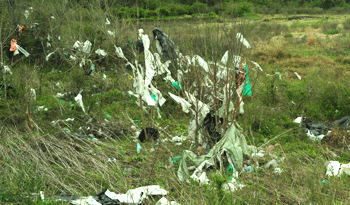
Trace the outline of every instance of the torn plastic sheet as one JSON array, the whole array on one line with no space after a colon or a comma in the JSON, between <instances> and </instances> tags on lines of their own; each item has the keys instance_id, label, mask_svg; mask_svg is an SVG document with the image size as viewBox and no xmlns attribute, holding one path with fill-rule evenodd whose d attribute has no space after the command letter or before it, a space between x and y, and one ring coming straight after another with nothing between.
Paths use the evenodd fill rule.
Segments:
<instances>
[{"instance_id":1,"label":"torn plastic sheet","mask_svg":"<svg viewBox=\"0 0 350 205\"><path fill-rule=\"evenodd\" d=\"M169 201L167 198L163 197L155 204L158 205L181 205L175 201Z\"/></svg>"},{"instance_id":2,"label":"torn plastic sheet","mask_svg":"<svg viewBox=\"0 0 350 205\"><path fill-rule=\"evenodd\" d=\"M307 135L310 139L315 141L316 140L321 140L326 136L322 134L318 135L314 135L309 129L306 134L307 134Z\"/></svg>"},{"instance_id":3,"label":"torn plastic sheet","mask_svg":"<svg viewBox=\"0 0 350 205\"><path fill-rule=\"evenodd\" d=\"M16 43L17 50L18 50L27 57L30 55L27 51L17 44Z\"/></svg>"},{"instance_id":4,"label":"torn plastic sheet","mask_svg":"<svg viewBox=\"0 0 350 205\"><path fill-rule=\"evenodd\" d=\"M278 75L279 76L279 80L282 80L281 75L281 73L279 72L274 72L276 73L272 75L270 74L266 74L266 76L273 76Z\"/></svg>"},{"instance_id":5,"label":"torn plastic sheet","mask_svg":"<svg viewBox=\"0 0 350 205\"><path fill-rule=\"evenodd\" d=\"M150 186L140 187L135 189L131 189L125 194L116 194L113 192L109 191L105 193L109 198L120 201L120 203L133 204L141 204L141 202L149 196L159 195L160 196L164 196L168 194L168 191L167 191L163 189L158 185L148 185Z\"/></svg>"},{"instance_id":6,"label":"torn plastic sheet","mask_svg":"<svg viewBox=\"0 0 350 205\"><path fill-rule=\"evenodd\" d=\"M36 94L35 89L31 88L30 91L30 97L32 101L36 101Z\"/></svg>"},{"instance_id":7,"label":"torn plastic sheet","mask_svg":"<svg viewBox=\"0 0 350 205\"><path fill-rule=\"evenodd\" d=\"M209 68L208 64L203 58L198 55L194 55L192 59L192 63L195 65L196 65L196 61L200 67L201 66L206 72L209 72Z\"/></svg>"},{"instance_id":8,"label":"torn plastic sheet","mask_svg":"<svg viewBox=\"0 0 350 205\"><path fill-rule=\"evenodd\" d=\"M339 174L340 168L341 166L339 162L337 161L330 161L327 167L327 170L326 175L331 176L335 176Z\"/></svg>"},{"instance_id":9,"label":"torn plastic sheet","mask_svg":"<svg viewBox=\"0 0 350 205\"><path fill-rule=\"evenodd\" d=\"M114 37L115 37L115 35L116 33L109 30L108 31L107 30L108 34Z\"/></svg>"},{"instance_id":10,"label":"torn plastic sheet","mask_svg":"<svg viewBox=\"0 0 350 205\"><path fill-rule=\"evenodd\" d=\"M151 84L150 87L151 85L151 91L156 97L156 99L158 99L159 106L161 106L165 103L166 99L162 96L161 92L157 89Z\"/></svg>"},{"instance_id":11,"label":"torn plastic sheet","mask_svg":"<svg viewBox=\"0 0 350 205\"><path fill-rule=\"evenodd\" d=\"M195 181L196 181L201 185L209 184L209 180L206 174L206 172L202 172L201 175L200 173L198 177L195 173L192 174L190 178L191 178Z\"/></svg>"},{"instance_id":12,"label":"torn plastic sheet","mask_svg":"<svg viewBox=\"0 0 350 205\"><path fill-rule=\"evenodd\" d=\"M191 103L199 113L200 115L198 117L199 122L197 123L201 124L201 123L207 114L210 110L210 109L209 105L206 104L197 99L194 95L189 93L186 90L185 93L188 99L189 103ZM196 112L193 112L194 116ZM198 108L197 106L198 104Z\"/></svg>"},{"instance_id":13,"label":"torn plastic sheet","mask_svg":"<svg viewBox=\"0 0 350 205\"><path fill-rule=\"evenodd\" d=\"M103 57L107 56L107 54L104 50L100 49L98 49L94 52L100 56L104 56Z\"/></svg>"},{"instance_id":14,"label":"torn plastic sheet","mask_svg":"<svg viewBox=\"0 0 350 205\"><path fill-rule=\"evenodd\" d=\"M106 18L106 23L104 24L109 25L111 24L108 18Z\"/></svg>"},{"instance_id":15,"label":"torn plastic sheet","mask_svg":"<svg viewBox=\"0 0 350 205\"><path fill-rule=\"evenodd\" d=\"M145 86L145 80L144 82L143 77L139 70L137 68L137 75L134 79L134 85L133 85L136 89L136 93L142 96L142 99L150 106L154 106L157 104L151 96L150 91L149 93L149 88Z\"/></svg>"},{"instance_id":16,"label":"torn plastic sheet","mask_svg":"<svg viewBox=\"0 0 350 205\"><path fill-rule=\"evenodd\" d=\"M252 69L255 70L257 68L261 70L259 71L263 71L260 65L257 63L253 61L250 61L256 66Z\"/></svg>"},{"instance_id":17,"label":"torn plastic sheet","mask_svg":"<svg viewBox=\"0 0 350 205\"><path fill-rule=\"evenodd\" d=\"M54 51L50 53L46 56L46 61L49 61L50 57L57 51Z\"/></svg>"},{"instance_id":18,"label":"torn plastic sheet","mask_svg":"<svg viewBox=\"0 0 350 205\"><path fill-rule=\"evenodd\" d=\"M116 50L116 55L120 58L122 58L128 61L128 60L124 55L122 49L120 47L116 47L114 44L114 46Z\"/></svg>"},{"instance_id":19,"label":"torn plastic sheet","mask_svg":"<svg viewBox=\"0 0 350 205\"><path fill-rule=\"evenodd\" d=\"M243 36L241 33L237 33L236 36L237 40L241 41L245 47L246 46L249 50L251 48L250 44L248 42Z\"/></svg>"},{"instance_id":20,"label":"torn plastic sheet","mask_svg":"<svg viewBox=\"0 0 350 205\"><path fill-rule=\"evenodd\" d=\"M293 73L297 76L297 77L300 81L301 79L300 75L296 72Z\"/></svg>"},{"instance_id":21,"label":"torn plastic sheet","mask_svg":"<svg viewBox=\"0 0 350 205\"><path fill-rule=\"evenodd\" d=\"M222 189L227 192L234 192L239 189L241 189L247 185L244 185L237 182L236 181L233 177L232 180L229 182L225 183L222 185Z\"/></svg>"},{"instance_id":22,"label":"torn plastic sheet","mask_svg":"<svg viewBox=\"0 0 350 205\"><path fill-rule=\"evenodd\" d=\"M94 199L93 196L88 196L90 197L84 197L71 201L70 204L77 205L102 205Z\"/></svg>"},{"instance_id":23,"label":"torn plastic sheet","mask_svg":"<svg viewBox=\"0 0 350 205\"><path fill-rule=\"evenodd\" d=\"M92 44L88 39L86 42L85 40L83 47L82 46L82 51L85 53L90 53Z\"/></svg>"},{"instance_id":24,"label":"torn plastic sheet","mask_svg":"<svg viewBox=\"0 0 350 205\"><path fill-rule=\"evenodd\" d=\"M180 180L189 182L189 178L190 176L187 165L188 158L193 162L196 167L200 167L204 161L208 161L211 164L215 164L215 160L218 154L220 154L222 150L225 150L226 154L228 157L229 162L233 168L238 170L238 171L242 170L243 164L243 155L249 156L249 152L244 134L243 135L242 129L235 121L230 128L226 132L223 138L211 149L207 155L198 156L191 151L187 150L183 152L182 158L177 174Z\"/></svg>"},{"instance_id":25,"label":"torn plastic sheet","mask_svg":"<svg viewBox=\"0 0 350 205\"><path fill-rule=\"evenodd\" d=\"M164 63L161 62L161 59L158 53L154 53L154 61L155 65L158 69L158 73L156 74L161 75L164 73L168 73L171 74L169 70L168 71L169 64L170 66L171 61L169 60Z\"/></svg>"},{"instance_id":26,"label":"torn plastic sheet","mask_svg":"<svg viewBox=\"0 0 350 205\"><path fill-rule=\"evenodd\" d=\"M75 100L79 105L82 109L85 114L85 109L83 104L82 97L81 93L79 93L75 98Z\"/></svg>"},{"instance_id":27,"label":"torn plastic sheet","mask_svg":"<svg viewBox=\"0 0 350 205\"><path fill-rule=\"evenodd\" d=\"M292 122L300 124L302 121L302 117L298 117Z\"/></svg>"},{"instance_id":28,"label":"torn plastic sheet","mask_svg":"<svg viewBox=\"0 0 350 205\"><path fill-rule=\"evenodd\" d=\"M3 67L2 73L3 71L4 74L8 74L12 75L12 71L10 70L9 66L5 65L2 63L0 63Z\"/></svg>"},{"instance_id":29,"label":"torn plastic sheet","mask_svg":"<svg viewBox=\"0 0 350 205\"><path fill-rule=\"evenodd\" d=\"M168 36L165 32L158 28L156 28L152 30L153 36L156 41L156 47L158 52L162 54L164 58L169 59L174 59L178 53L178 49L176 47L174 43Z\"/></svg>"},{"instance_id":30,"label":"torn plastic sheet","mask_svg":"<svg viewBox=\"0 0 350 205\"><path fill-rule=\"evenodd\" d=\"M225 65L227 65L228 59L228 55L229 51L226 51L221 60L221 62Z\"/></svg>"},{"instance_id":31,"label":"torn plastic sheet","mask_svg":"<svg viewBox=\"0 0 350 205\"><path fill-rule=\"evenodd\" d=\"M184 99L173 94L169 92L170 97L176 102L180 104L181 104L182 109L185 113L189 113L191 105L189 102Z\"/></svg>"}]
</instances>

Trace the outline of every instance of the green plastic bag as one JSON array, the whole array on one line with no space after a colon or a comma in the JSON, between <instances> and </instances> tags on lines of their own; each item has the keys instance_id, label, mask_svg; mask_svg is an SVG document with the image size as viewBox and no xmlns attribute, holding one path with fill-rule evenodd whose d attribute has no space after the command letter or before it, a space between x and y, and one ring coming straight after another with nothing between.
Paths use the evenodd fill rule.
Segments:
<instances>
[{"instance_id":1,"label":"green plastic bag","mask_svg":"<svg viewBox=\"0 0 350 205\"><path fill-rule=\"evenodd\" d=\"M181 83L177 81L173 82L172 81L172 86L176 89L180 91L182 90Z\"/></svg>"},{"instance_id":2,"label":"green plastic bag","mask_svg":"<svg viewBox=\"0 0 350 205\"><path fill-rule=\"evenodd\" d=\"M248 71L248 67L246 64L245 68L246 72L246 78L243 89L243 96L250 96L252 94L251 87L249 79Z\"/></svg>"}]
</instances>

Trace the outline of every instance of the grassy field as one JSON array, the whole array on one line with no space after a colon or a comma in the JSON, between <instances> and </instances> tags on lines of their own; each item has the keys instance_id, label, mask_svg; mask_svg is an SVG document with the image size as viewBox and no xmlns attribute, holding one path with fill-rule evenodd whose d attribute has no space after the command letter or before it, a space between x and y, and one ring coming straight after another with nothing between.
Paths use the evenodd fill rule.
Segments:
<instances>
[{"instance_id":1,"label":"grassy field","mask_svg":"<svg viewBox=\"0 0 350 205\"><path fill-rule=\"evenodd\" d=\"M30 48L35 43L29 31L20 37L31 57L16 56L8 58L5 50L16 33L9 23L2 21L0 39L4 48L0 60L11 67L12 75L1 73L2 84L10 84L16 89L0 89L0 204L61 204L50 200L33 200L32 193L44 192L46 197L60 194L95 195L105 188L117 193L126 193L129 189L147 185L159 185L170 192L168 198L182 204L349 204L350 195L349 176L333 177L326 176L327 161L335 160L345 164L349 162L349 131L334 128L330 137L320 142L310 140L293 120L301 115L319 123L328 123L350 114L350 57L349 18L343 15L313 16L288 16L280 15L233 19L226 17L214 18L194 17L149 21L131 21L114 18L103 13L86 10L54 10L55 19L49 20L50 12L34 10L30 17L21 21L26 25L39 21L39 30L34 30L41 39L51 36L51 48L45 47L36 57ZM184 91L178 91L159 77L154 78L154 82L167 101L160 109L161 118L157 118L155 113L144 111L142 116L136 98L128 94L128 90L133 90L133 71L125 65L126 61L116 56L114 45L122 48L127 59L132 62L137 59L144 66L144 54L133 56L129 43L137 41L137 30L142 27L151 40L150 52L157 52L152 30L157 27L165 31L184 55L199 55L208 61L219 62L227 50L248 60L259 63L264 71L253 70L253 65L249 63L249 75L252 86L252 96L244 97L244 114L236 120L243 129L248 145L260 146L267 142L271 145L280 144L259 160L260 167L254 167L254 173L242 172L237 180L247 186L234 192L223 192L223 185L233 175L220 173L216 168L207 170L210 185L201 185L193 180L189 183L179 181L177 174L179 163L170 162L177 156L181 156L184 150L199 151L191 140L185 140L181 145L168 141L175 136L187 136L189 123L193 116L185 113L170 97L168 91L184 97ZM94 75L87 75L79 65L67 56L73 54L71 49L77 40L84 42L89 39L92 43L92 53L88 56L95 66ZM141 143L141 153L136 152L137 136L143 127L142 122L159 130L161 142L156 145L152 142ZM189 92L202 92L191 86L194 81L199 82L205 73L189 67L191 71L183 77L183 88ZM276 174L263 166L274 157L279 160L282 173ZM253 48L247 50L235 41L237 32L242 33ZM85 113L73 98L81 91ZM108 57L100 57L93 52L100 47L108 53ZM44 57L56 50L55 56L47 62ZM32 99L30 88L36 89L36 100ZM155 197L144 204L155 204L159 198ZM269 140L291 129L292 130L269 142ZM55 97L58 93L68 93L63 97ZM115 32L115 36L109 35L107 31ZM109 16L110 25L104 24ZM295 73L301 76L300 81ZM206 92L205 86L200 87Z\"/></svg>"}]
</instances>

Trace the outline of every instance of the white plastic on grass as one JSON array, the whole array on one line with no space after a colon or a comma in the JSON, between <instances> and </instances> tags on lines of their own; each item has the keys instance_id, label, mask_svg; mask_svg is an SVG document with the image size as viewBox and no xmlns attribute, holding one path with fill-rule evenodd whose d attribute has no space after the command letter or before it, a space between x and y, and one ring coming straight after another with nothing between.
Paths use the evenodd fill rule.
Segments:
<instances>
[{"instance_id":1,"label":"white plastic on grass","mask_svg":"<svg viewBox=\"0 0 350 205\"><path fill-rule=\"evenodd\" d=\"M321 140L326 136L322 134L321 135L317 135L317 136L313 134L310 130L308 130L307 135L310 139L315 141L316 140Z\"/></svg>"},{"instance_id":2,"label":"white plastic on grass","mask_svg":"<svg viewBox=\"0 0 350 205\"><path fill-rule=\"evenodd\" d=\"M84 53L90 53L92 44L88 39L86 42L85 40L82 50Z\"/></svg>"},{"instance_id":3,"label":"white plastic on grass","mask_svg":"<svg viewBox=\"0 0 350 205\"><path fill-rule=\"evenodd\" d=\"M104 56L103 57L107 56L107 54L104 50L100 49L98 49L94 52L100 56Z\"/></svg>"},{"instance_id":4,"label":"white plastic on grass","mask_svg":"<svg viewBox=\"0 0 350 205\"><path fill-rule=\"evenodd\" d=\"M169 92L170 97L176 102L180 104L181 104L182 109L185 113L189 113L191 105L189 102L184 99L173 94Z\"/></svg>"},{"instance_id":5,"label":"white plastic on grass","mask_svg":"<svg viewBox=\"0 0 350 205\"><path fill-rule=\"evenodd\" d=\"M108 34L114 37L115 37L115 32L113 32L109 30L108 31L107 30Z\"/></svg>"},{"instance_id":6,"label":"white plastic on grass","mask_svg":"<svg viewBox=\"0 0 350 205\"><path fill-rule=\"evenodd\" d=\"M279 76L279 80L282 80L281 75L281 73L279 72L274 72L276 73L272 75L270 74L266 74L266 76L270 76L271 77L276 75Z\"/></svg>"},{"instance_id":7,"label":"white plastic on grass","mask_svg":"<svg viewBox=\"0 0 350 205\"><path fill-rule=\"evenodd\" d=\"M155 204L158 205L181 205L175 201L169 201L167 198L163 197Z\"/></svg>"},{"instance_id":8,"label":"white plastic on grass","mask_svg":"<svg viewBox=\"0 0 350 205\"><path fill-rule=\"evenodd\" d=\"M81 93L79 93L75 98L75 100L82 109L85 114L85 109L83 104L82 97Z\"/></svg>"},{"instance_id":9,"label":"white plastic on grass","mask_svg":"<svg viewBox=\"0 0 350 205\"><path fill-rule=\"evenodd\" d=\"M259 71L263 71L260 65L257 63L253 61L250 61L256 66L252 69L255 70L257 68L261 70Z\"/></svg>"},{"instance_id":10,"label":"white plastic on grass","mask_svg":"<svg viewBox=\"0 0 350 205\"><path fill-rule=\"evenodd\" d=\"M300 75L296 72L293 73L297 76L297 77L300 81L301 79Z\"/></svg>"},{"instance_id":11,"label":"white plastic on grass","mask_svg":"<svg viewBox=\"0 0 350 205\"><path fill-rule=\"evenodd\" d=\"M298 117L292 122L300 124L302 121L302 117Z\"/></svg>"},{"instance_id":12,"label":"white plastic on grass","mask_svg":"<svg viewBox=\"0 0 350 205\"><path fill-rule=\"evenodd\" d=\"M337 161L330 161L327 167L327 170L326 175L331 176L335 176L339 174L340 167L340 163Z\"/></svg>"},{"instance_id":13,"label":"white plastic on grass","mask_svg":"<svg viewBox=\"0 0 350 205\"><path fill-rule=\"evenodd\" d=\"M149 196L164 196L168 194L168 191L167 191L163 189L158 185L148 185L150 186L140 187L135 189L131 189L125 194L117 194L108 190L104 194L111 199L115 200L119 200L121 203L126 204L142 204L140 203Z\"/></svg>"},{"instance_id":14,"label":"white plastic on grass","mask_svg":"<svg viewBox=\"0 0 350 205\"><path fill-rule=\"evenodd\" d=\"M77 205L100 205L102 204L98 202L92 197L94 196L90 196L88 197L82 197L82 198L71 201L70 204Z\"/></svg>"},{"instance_id":15,"label":"white plastic on grass","mask_svg":"<svg viewBox=\"0 0 350 205\"><path fill-rule=\"evenodd\" d=\"M50 53L46 56L46 61L48 61L51 56L56 52L54 51Z\"/></svg>"},{"instance_id":16,"label":"white plastic on grass","mask_svg":"<svg viewBox=\"0 0 350 205\"><path fill-rule=\"evenodd\" d=\"M226 192L234 192L239 189L241 189L247 185L244 185L237 182L236 181L233 177L232 180L229 182L225 183L222 185L222 189Z\"/></svg>"},{"instance_id":17,"label":"white plastic on grass","mask_svg":"<svg viewBox=\"0 0 350 205\"><path fill-rule=\"evenodd\" d=\"M241 33L237 33L236 36L237 40L238 40L243 43L243 45L247 47L249 50L251 48L250 44L248 42L243 36Z\"/></svg>"},{"instance_id":18,"label":"white plastic on grass","mask_svg":"<svg viewBox=\"0 0 350 205\"><path fill-rule=\"evenodd\" d=\"M27 57L30 55L27 51L17 44L15 44L17 48L17 50L18 50L22 53Z\"/></svg>"},{"instance_id":19,"label":"white plastic on grass","mask_svg":"<svg viewBox=\"0 0 350 205\"><path fill-rule=\"evenodd\" d=\"M161 92L157 89L151 84L150 86L151 88L151 92L156 96L157 100L157 101L159 104L159 106L161 106L165 103L166 99L162 96Z\"/></svg>"},{"instance_id":20,"label":"white plastic on grass","mask_svg":"<svg viewBox=\"0 0 350 205\"><path fill-rule=\"evenodd\" d=\"M111 24L108 18L106 18L106 25L110 25Z\"/></svg>"}]
</instances>

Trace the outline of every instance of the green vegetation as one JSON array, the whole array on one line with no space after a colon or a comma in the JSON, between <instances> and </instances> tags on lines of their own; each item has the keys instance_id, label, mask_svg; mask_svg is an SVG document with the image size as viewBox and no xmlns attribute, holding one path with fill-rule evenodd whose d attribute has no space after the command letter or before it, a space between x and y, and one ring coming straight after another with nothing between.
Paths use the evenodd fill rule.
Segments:
<instances>
[{"instance_id":1,"label":"green vegetation","mask_svg":"<svg viewBox=\"0 0 350 205\"><path fill-rule=\"evenodd\" d=\"M326 177L326 162L333 160L348 164L350 135L348 131L335 128L327 139L320 142L310 140L293 120L301 115L316 122L328 123L350 114L350 69L350 41L347 33L350 28L350 20L342 15L330 15L334 12L347 11L348 3L340 0L296 1L259 0L243 1L193 1L189 0L171 1L45 1L34 0L25 2L9 1L0 5L0 61L11 69L12 74L0 72L0 85L11 85L15 89L0 87L0 204L61 204L49 198L42 200L36 194L43 190L46 197L62 194L95 195L106 188L116 193L126 193L129 189L147 185L157 184L169 191L169 199L185 204L349 204L350 195L349 176L335 177ZM249 145L260 146L267 142L279 145L270 153L279 159L284 158L280 165L283 171L279 176L262 166L274 157L268 156L259 161L261 166L251 173L243 172L237 179L247 187L232 193L223 191L223 184L229 181L230 174L219 173L216 166L207 172L211 185L200 185L196 182L180 182L177 176L178 162L170 163L174 157L181 156L184 150L199 151L189 139L179 145L165 140L177 136L187 136L189 123L193 117L191 113L184 113L179 105L169 96L169 92L184 97L187 90L215 108L212 98L203 97L211 94L207 86L200 86L202 90L195 89L192 82L203 85L206 74L214 84L217 79L194 66L188 66L189 72L183 75L180 90L163 80L165 75L156 76L151 83L162 92L166 101L159 111L148 109L141 112L138 99L127 91L135 91L133 71L124 58L117 57L115 46L121 47L126 58L134 65L135 60L144 67L144 53L134 54L139 28L143 29L150 39L150 51L155 54L157 50L152 30L157 27L163 29L183 54L192 57L197 54L207 61L219 62L226 51L243 57L247 61L253 96L243 96L245 113L237 118ZM162 142L156 146L153 142L141 143L142 148L139 154L136 150L137 134L144 126L158 128ZM17 39L19 45L29 52L30 56L26 57L21 54L13 56L9 53L11 39ZM87 53L72 49L76 41L82 42L91 41L91 52ZM241 32L253 48L248 50L235 40L237 32ZM81 92L85 112L74 98ZM177 79L175 63L171 63L172 78ZM101 56L96 53L96 49L103 49L108 56ZM17 24L29 26L20 34ZM23 12L33 6L27 19ZM259 63L263 71L255 67L251 61ZM36 100L32 97L31 88L36 90ZM86 66L78 66L82 59L86 60ZM269 142L273 138L291 129L291 131ZM155 204L158 198L153 198L148 204ZM298 14L328 14L323 16ZM92 74L87 74L94 64ZM46 60L50 52L55 53Z\"/></svg>"}]
</instances>

